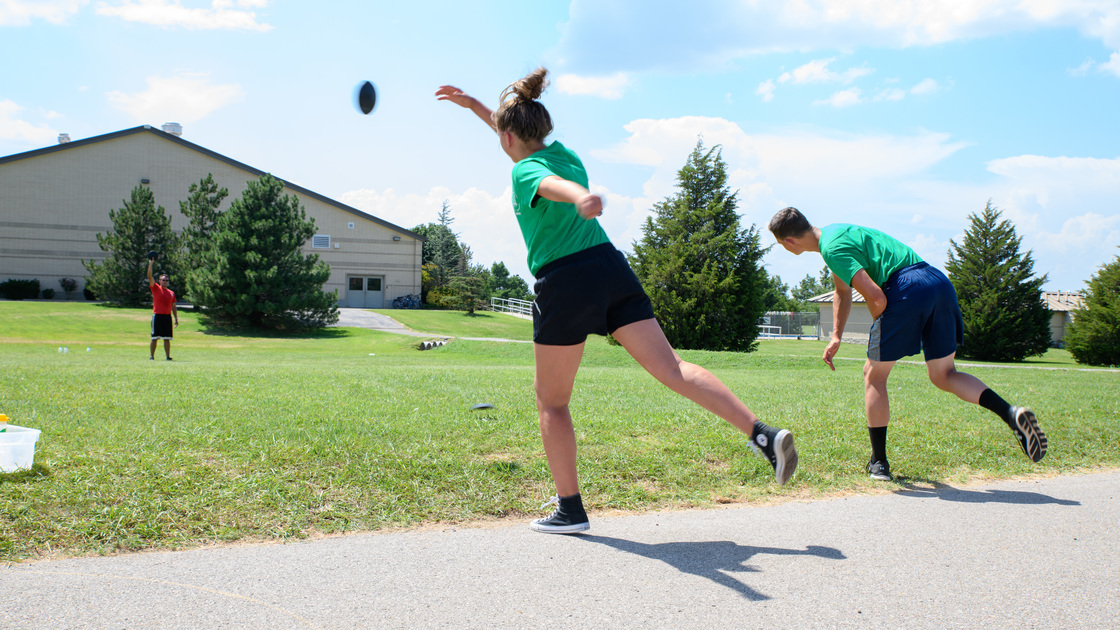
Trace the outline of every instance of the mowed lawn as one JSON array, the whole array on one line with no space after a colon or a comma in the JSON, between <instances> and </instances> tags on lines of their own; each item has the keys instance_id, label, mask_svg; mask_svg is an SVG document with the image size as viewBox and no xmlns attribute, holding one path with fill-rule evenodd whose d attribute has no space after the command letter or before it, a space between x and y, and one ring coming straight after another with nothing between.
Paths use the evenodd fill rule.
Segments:
<instances>
[{"instance_id":1,"label":"mowed lawn","mask_svg":"<svg viewBox=\"0 0 1120 630\"><path fill-rule=\"evenodd\" d=\"M420 338L344 327L296 338L207 332L191 312L181 312L171 361L148 361L148 311L92 304L56 302L0 302L0 409L14 424L42 430L33 470L0 475L0 559L189 547L226 541L302 538L308 535L503 518L527 519L553 491L536 424L531 344L458 339L434 350L419 351ZM656 383L620 349L592 337L577 381L572 406L577 428L584 499L590 509L642 511L819 497L849 492L883 492L913 484L963 484L971 481L1116 468L1120 462L1117 428L1120 374L1113 370L1084 370L1058 349L1024 365L967 367L1012 403L1032 406L1048 435L1051 449L1042 464L1030 464L1002 421L931 386L920 363L900 363L890 379L893 413L888 450L898 483L870 482L864 470L868 453L862 394L862 347L844 346L836 373L819 361L823 341L764 341L756 353L681 352L682 356L711 369L766 421L795 431L801 466L789 486L775 486L769 465L751 451L743 434ZM504 314L382 310L415 330L458 337L530 339L532 323ZM471 410L476 403L491 403L492 409Z\"/></svg>"}]
</instances>

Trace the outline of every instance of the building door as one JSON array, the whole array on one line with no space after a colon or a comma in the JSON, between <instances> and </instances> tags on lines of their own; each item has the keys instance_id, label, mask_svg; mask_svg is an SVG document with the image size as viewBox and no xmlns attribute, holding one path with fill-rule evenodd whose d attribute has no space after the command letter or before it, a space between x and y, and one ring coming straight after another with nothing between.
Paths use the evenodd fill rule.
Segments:
<instances>
[{"instance_id":1,"label":"building door","mask_svg":"<svg viewBox=\"0 0 1120 630\"><path fill-rule=\"evenodd\" d=\"M384 302L383 277L371 277L349 276L347 283L347 293L345 302L347 307L356 308L383 308Z\"/></svg>"}]
</instances>

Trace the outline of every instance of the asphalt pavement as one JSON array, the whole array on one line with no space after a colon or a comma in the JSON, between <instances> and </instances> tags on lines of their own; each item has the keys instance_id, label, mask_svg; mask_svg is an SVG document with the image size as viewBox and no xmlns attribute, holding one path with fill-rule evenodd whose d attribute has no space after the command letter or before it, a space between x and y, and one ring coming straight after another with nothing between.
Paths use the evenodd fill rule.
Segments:
<instances>
[{"instance_id":1,"label":"asphalt pavement","mask_svg":"<svg viewBox=\"0 0 1120 630\"><path fill-rule=\"evenodd\" d=\"M962 486L922 485L885 494L621 516L592 514L592 529L585 535L562 536L532 532L522 520L387 533L354 534L295 542L31 562L0 567L0 627L17 629L152 628L852 628L1116 628L1120 622L1120 471Z\"/></svg>"}]
</instances>

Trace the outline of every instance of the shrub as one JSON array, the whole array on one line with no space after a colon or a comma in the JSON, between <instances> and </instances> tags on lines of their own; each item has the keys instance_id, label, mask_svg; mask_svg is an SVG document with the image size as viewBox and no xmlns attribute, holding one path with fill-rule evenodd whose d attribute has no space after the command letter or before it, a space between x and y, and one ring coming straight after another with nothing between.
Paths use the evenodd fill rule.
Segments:
<instances>
[{"instance_id":1,"label":"shrub","mask_svg":"<svg viewBox=\"0 0 1120 630\"><path fill-rule=\"evenodd\" d=\"M76 279L68 277L60 278L59 283L68 298L76 289L77 291L78 283Z\"/></svg>"},{"instance_id":2,"label":"shrub","mask_svg":"<svg viewBox=\"0 0 1120 630\"><path fill-rule=\"evenodd\" d=\"M55 290L52 288L47 288L42 290L42 297L45 299L50 300L54 298L55 294Z\"/></svg>"},{"instance_id":3,"label":"shrub","mask_svg":"<svg viewBox=\"0 0 1120 630\"><path fill-rule=\"evenodd\" d=\"M23 280L8 279L5 283L0 283L0 293L11 300L35 299L39 296L40 290L40 283L37 279Z\"/></svg>"}]
</instances>

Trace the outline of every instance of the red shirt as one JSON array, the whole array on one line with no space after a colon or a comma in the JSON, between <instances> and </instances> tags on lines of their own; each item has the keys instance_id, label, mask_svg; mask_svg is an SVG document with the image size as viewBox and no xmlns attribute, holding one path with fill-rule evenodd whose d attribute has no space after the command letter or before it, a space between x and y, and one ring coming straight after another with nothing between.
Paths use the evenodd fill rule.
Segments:
<instances>
[{"instance_id":1,"label":"red shirt","mask_svg":"<svg viewBox=\"0 0 1120 630\"><path fill-rule=\"evenodd\" d=\"M150 288L153 296L153 313L169 315L172 313L172 308L176 301L175 294L170 289L166 289L158 284L150 284Z\"/></svg>"}]
</instances>

